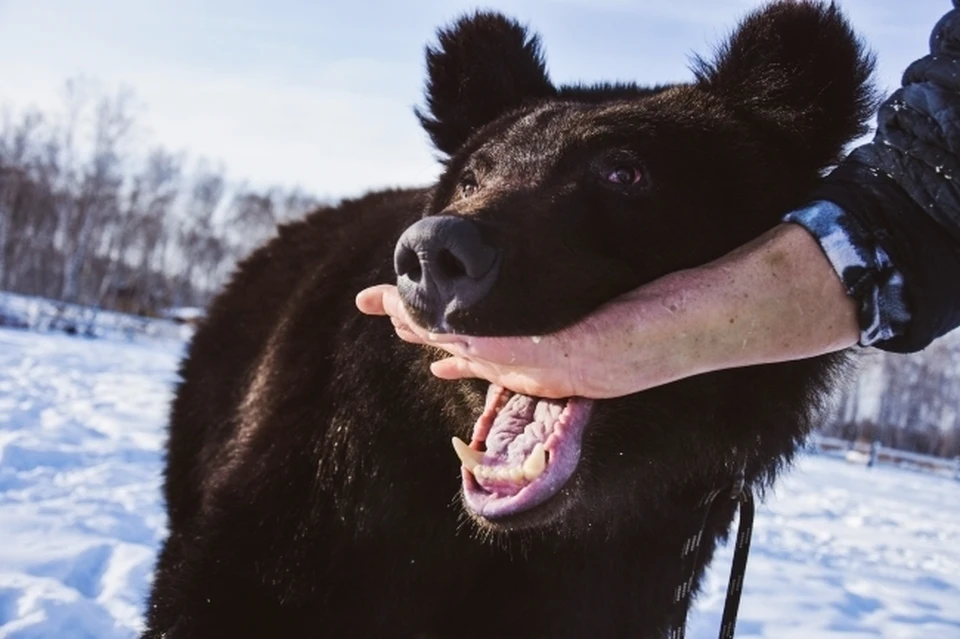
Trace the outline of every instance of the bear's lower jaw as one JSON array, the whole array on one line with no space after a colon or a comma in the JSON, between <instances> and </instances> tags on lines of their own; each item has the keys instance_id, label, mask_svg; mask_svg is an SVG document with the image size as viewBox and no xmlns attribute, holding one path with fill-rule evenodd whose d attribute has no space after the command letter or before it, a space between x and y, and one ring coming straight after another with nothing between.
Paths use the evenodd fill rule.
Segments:
<instances>
[{"instance_id":1,"label":"bear's lower jaw","mask_svg":"<svg viewBox=\"0 0 960 639\"><path fill-rule=\"evenodd\" d=\"M593 401L575 397L557 400L533 397L511 392L499 386L490 385L484 410L475 425L470 446L455 437L454 447L463 464L462 472L464 503L473 514L491 521L501 520L530 511L554 497L572 476L580 460L583 434L592 412Z\"/></svg>"}]
</instances>

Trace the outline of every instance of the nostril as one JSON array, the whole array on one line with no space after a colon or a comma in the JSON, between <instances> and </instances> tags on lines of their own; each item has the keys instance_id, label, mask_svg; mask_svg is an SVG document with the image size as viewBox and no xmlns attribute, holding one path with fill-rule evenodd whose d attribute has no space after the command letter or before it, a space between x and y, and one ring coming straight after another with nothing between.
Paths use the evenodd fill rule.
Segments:
<instances>
[{"instance_id":1,"label":"nostril","mask_svg":"<svg viewBox=\"0 0 960 639\"><path fill-rule=\"evenodd\" d=\"M459 259L449 250L445 249L439 251L436 258L437 266L440 275L446 279L451 280L455 280L467 276L467 269L463 262Z\"/></svg>"},{"instance_id":2,"label":"nostril","mask_svg":"<svg viewBox=\"0 0 960 639\"><path fill-rule=\"evenodd\" d=\"M394 262L398 289L406 302L433 315L435 320L449 313L472 306L487 294L496 278L500 251L483 237L490 227L483 227L475 221L450 215L438 215L425 217L404 230L395 245Z\"/></svg>"},{"instance_id":3,"label":"nostril","mask_svg":"<svg viewBox=\"0 0 960 639\"><path fill-rule=\"evenodd\" d=\"M396 261L395 268L399 276L406 276L415 283L419 282L422 276L422 268L418 254L412 248L404 247L398 254Z\"/></svg>"}]
</instances>

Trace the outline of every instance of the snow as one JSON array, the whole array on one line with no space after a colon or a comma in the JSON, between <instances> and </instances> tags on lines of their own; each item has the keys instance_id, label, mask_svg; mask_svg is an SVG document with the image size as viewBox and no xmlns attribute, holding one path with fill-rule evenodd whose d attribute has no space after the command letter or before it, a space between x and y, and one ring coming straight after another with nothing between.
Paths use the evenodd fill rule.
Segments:
<instances>
[{"instance_id":1,"label":"snow","mask_svg":"<svg viewBox=\"0 0 960 639\"><path fill-rule=\"evenodd\" d=\"M138 339L188 339L193 330L182 323L199 320L203 313L198 309L180 309L184 315L160 319L103 310L91 307L65 303L46 298L21 295L0 291L0 327L26 328L35 330L71 333L92 337L133 340Z\"/></svg>"},{"instance_id":2,"label":"snow","mask_svg":"<svg viewBox=\"0 0 960 639\"><path fill-rule=\"evenodd\" d=\"M181 341L98 339L0 329L0 638L114 639L135 637L140 626L156 550L165 533L160 484L166 412L183 346ZM737 634L737 638L836 639L937 637L960 639L960 481L891 467L866 468L836 458L811 456L803 458L759 507ZM720 550L690 622L688 638L716 638L732 550Z\"/></svg>"},{"instance_id":3,"label":"snow","mask_svg":"<svg viewBox=\"0 0 960 639\"><path fill-rule=\"evenodd\" d=\"M738 626L737 639L768 637L783 639L925 638L960 639L960 482L938 476L892 467L867 468L828 457L805 457L794 471L784 478L758 511ZM716 637L732 553L729 547L717 555L691 626L690 637Z\"/></svg>"},{"instance_id":4,"label":"snow","mask_svg":"<svg viewBox=\"0 0 960 639\"><path fill-rule=\"evenodd\" d=\"M178 342L132 342L101 340L0 329L0 637L68 639L86 637L105 639L136 636L157 546L165 534L165 519L159 496L165 416L182 344Z\"/></svg>"}]
</instances>

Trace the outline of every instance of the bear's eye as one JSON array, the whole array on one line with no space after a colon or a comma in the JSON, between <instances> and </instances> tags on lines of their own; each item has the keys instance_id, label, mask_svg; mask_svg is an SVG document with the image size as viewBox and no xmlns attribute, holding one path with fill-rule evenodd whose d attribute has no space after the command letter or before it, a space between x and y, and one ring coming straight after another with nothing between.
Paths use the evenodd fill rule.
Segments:
<instances>
[{"instance_id":1,"label":"bear's eye","mask_svg":"<svg viewBox=\"0 0 960 639\"><path fill-rule=\"evenodd\" d=\"M478 184L476 176L471 170L463 174L460 179L459 186L462 197L468 197L474 194L478 188Z\"/></svg>"},{"instance_id":2,"label":"bear's eye","mask_svg":"<svg viewBox=\"0 0 960 639\"><path fill-rule=\"evenodd\" d=\"M643 174L639 168L635 166L625 166L617 166L607 174L607 181L613 184L624 186L629 186L637 184L643 179Z\"/></svg>"}]
</instances>

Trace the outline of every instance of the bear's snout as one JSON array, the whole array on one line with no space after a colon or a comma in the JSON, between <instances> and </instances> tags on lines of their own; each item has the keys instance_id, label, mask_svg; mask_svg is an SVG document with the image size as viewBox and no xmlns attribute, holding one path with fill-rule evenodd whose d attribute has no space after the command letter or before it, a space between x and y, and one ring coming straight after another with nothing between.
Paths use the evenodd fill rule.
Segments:
<instances>
[{"instance_id":1,"label":"bear's snout","mask_svg":"<svg viewBox=\"0 0 960 639\"><path fill-rule=\"evenodd\" d=\"M485 239L481 227L470 219L449 215L426 217L411 226L399 238L393 255L399 293L404 302L414 313L418 320L441 332L449 330L446 319L450 313L468 308L478 302L490 291L499 271L500 251Z\"/></svg>"}]
</instances>

